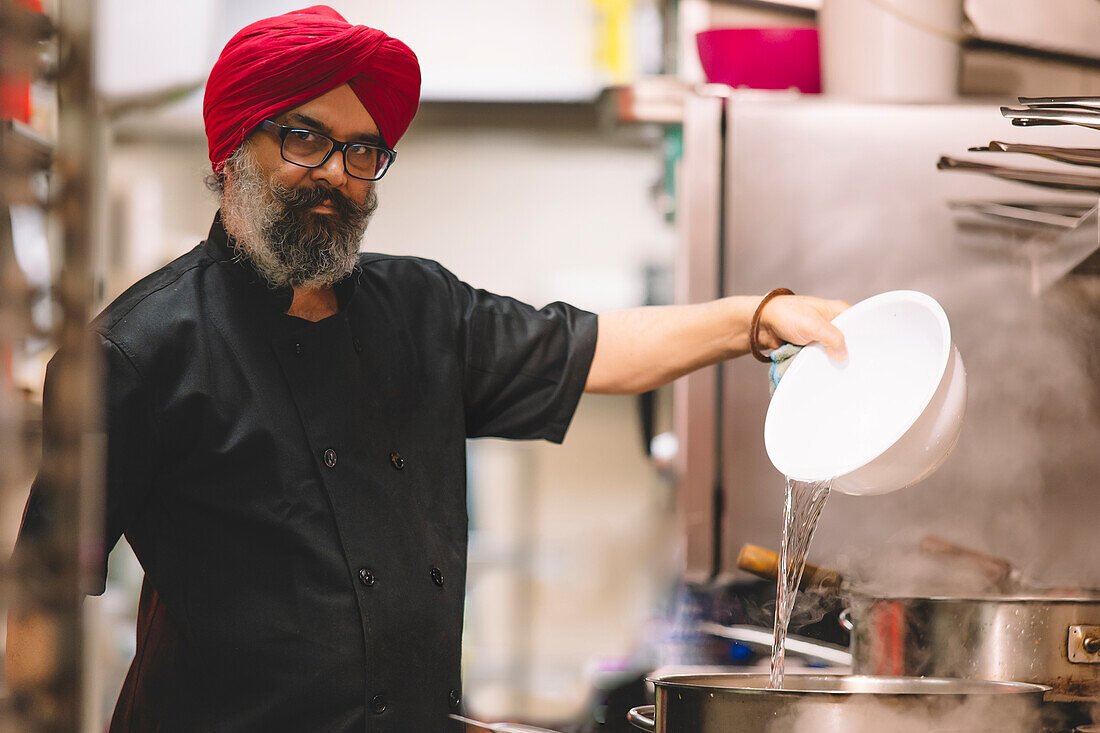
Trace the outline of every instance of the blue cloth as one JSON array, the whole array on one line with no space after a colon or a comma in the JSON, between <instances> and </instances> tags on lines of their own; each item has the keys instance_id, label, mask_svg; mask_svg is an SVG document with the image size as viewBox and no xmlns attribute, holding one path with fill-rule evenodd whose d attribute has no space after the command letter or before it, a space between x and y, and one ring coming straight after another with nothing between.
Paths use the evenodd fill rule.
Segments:
<instances>
[{"instance_id":1,"label":"blue cloth","mask_svg":"<svg viewBox=\"0 0 1100 733\"><path fill-rule=\"evenodd\" d=\"M786 371L792 359L801 351L803 347L787 343L774 350L770 356L772 363L769 370L769 394L774 395L775 390Z\"/></svg>"}]
</instances>

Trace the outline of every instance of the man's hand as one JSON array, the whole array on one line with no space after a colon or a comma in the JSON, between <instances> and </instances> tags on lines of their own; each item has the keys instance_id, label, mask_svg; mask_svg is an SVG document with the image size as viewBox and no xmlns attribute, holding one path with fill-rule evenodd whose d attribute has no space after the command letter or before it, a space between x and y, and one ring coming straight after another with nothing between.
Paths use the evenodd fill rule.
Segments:
<instances>
[{"instance_id":1,"label":"man's hand","mask_svg":"<svg viewBox=\"0 0 1100 733\"><path fill-rule=\"evenodd\" d=\"M820 342L833 359L842 361L848 359L843 333L829 321L851 306L846 302L839 300L826 300L812 297L787 295L774 298L765 305L761 314L758 338L761 347L774 350L786 342L801 346L814 342Z\"/></svg>"}]
</instances>

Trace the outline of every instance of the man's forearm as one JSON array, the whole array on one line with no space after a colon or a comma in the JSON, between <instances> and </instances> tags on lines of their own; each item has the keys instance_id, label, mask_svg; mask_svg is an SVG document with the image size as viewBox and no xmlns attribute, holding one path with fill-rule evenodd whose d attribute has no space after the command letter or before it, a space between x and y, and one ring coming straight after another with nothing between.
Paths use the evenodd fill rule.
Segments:
<instances>
[{"instance_id":1,"label":"man's forearm","mask_svg":"<svg viewBox=\"0 0 1100 733\"><path fill-rule=\"evenodd\" d=\"M606 313L599 316L597 347L585 391L608 394L637 394L656 388L694 370L747 353L749 349L749 328L754 311L760 301L759 296L737 296L700 304L680 306L654 306Z\"/></svg>"}]
</instances>

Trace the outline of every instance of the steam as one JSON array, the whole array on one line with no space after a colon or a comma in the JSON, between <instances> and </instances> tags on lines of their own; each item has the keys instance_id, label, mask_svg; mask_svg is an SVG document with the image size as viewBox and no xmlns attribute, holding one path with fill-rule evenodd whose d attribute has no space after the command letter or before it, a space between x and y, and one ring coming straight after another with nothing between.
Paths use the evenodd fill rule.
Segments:
<instances>
[{"instance_id":1,"label":"steam","mask_svg":"<svg viewBox=\"0 0 1100 733\"><path fill-rule=\"evenodd\" d=\"M802 710L794 707L791 714L769 726L766 730L799 733L901 733L1029 733L1039 729L1039 714L1037 706L1027 706L1021 701L1010 701L1011 695L994 694L967 696L946 695L894 696L879 700L867 695L849 699L843 708L837 705Z\"/></svg>"},{"instance_id":2,"label":"steam","mask_svg":"<svg viewBox=\"0 0 1100 733\"><path fill-rule=\"evenodd\" d=\"M874 553L860 552L858 548L850 554L834 556L828 563L845 578L845 598L850 602L850 589L857 589L862 592L887 597L911 597L934 596L975 597L1003 594L1009 586L988 575L981 566L965 559L922 552L921 545L930 533L923 527L906 527L892 536L888 542L876 547ZM981 544L971 536L950 537L958 544L978 550Z\"/></svg>"},{"instance_id":3,"label":"steam","mask_svg":"<svg viewBox=\"0 0 1100 733\"><path fill-rule=\"evenodd\" d=\"M1022 589L1056 587L1072 590L1100 586L1100 565L1091 560L1100 556L1100 506L1094 498L1100 469L1100 283L1100 278L1071 274L1037 297L1030 294L1026 272L1006 259L983 259L969 252L972 262L947 263L925 282L906 284L932 293L945 307L968 374L968 405L960 441L944 466L919 485L880 497L834 497L811 551L811 561L840 570L850 583L897 595L980 595L1002 590L968 565L920 555L917 550L924 535L935 534L978 551L1007 559L1015 566Z\"/></svg>"},{"instance_id":4,"label":"steam","mask_svg":"<svg viewBox=\"0 0 1100 733\"><path fill-rule=\"evenodd\" d=\"M834 586L824 587L819 585L813 585L800 590L796 598L788 629L794 634L820 622L831 614L837 614L847 606L847 595ZM746 604L741 609L744 623L765 628L772 628L776 605L775 598L757 604Z\"/></svg>"},{"instance_id":5,"label":"steam","mask_svg":"<svg viewBox=\"0 0 1100 733\"><path fill-rule=\"evenodd\" d=\"M771 273L759 265L755 275L776 282L799 282L799 267L815 270L813 283L828 282L829 293L854 300L892 288L912 288L929 293L945 307L968 374L968 405L960 441L945 465L921 484L889 495L865 497L831 496L807 560L842 573L848 590L894 597L948 596L966 598L1050 589L1072 597L1100 585L1100 502L1096 502L1100 460L1100 277L1070 274L1039 295L1033 294L1027 262L1010 251L970 250L935 241L924 250L905 248L905 270L888 261L895 251L884 245L882 265L874 276L836 250L821 248L820 258L787 259ZM1037 722L995 718L1006 695L991 701L967 701L933 721L918 711L882 705L868 727L837 726L823 718L790 716L770 731L986 731L1037 730ZM727 440L731 460L746 477L737 488L757 492L742 498L727 533L736 542L774 543L779 533L781 478L773 474L773 492L762 489L757 423L731 428ZM972 564L920 553L921 540L933 534L974 550L1007 559L1016 569L1016 592L997 582ZM812 587L799 593L790 627L793 634L853 602L852 594ZM772 625L775 603L774 598L733 609L744 622L767 628ZM755 396L733 395L729 409L737 415L763 415ZM1091 716L1100 723L1100 707L1080 702L1066 731Z\"/></svg>"}]
</instances>

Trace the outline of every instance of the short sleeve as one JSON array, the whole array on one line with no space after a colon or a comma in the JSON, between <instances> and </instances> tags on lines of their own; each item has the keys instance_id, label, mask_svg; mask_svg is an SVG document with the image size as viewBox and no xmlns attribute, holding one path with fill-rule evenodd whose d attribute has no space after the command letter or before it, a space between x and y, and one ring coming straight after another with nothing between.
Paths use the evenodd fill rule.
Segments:
<instances>
[{"instance_id":1,"label":"short sleeve","mask_svg":"<svg viewBox=\"0 0 1100 733\"><path fill-rule=\"evenodd\" d=\"M148 495L158 451L157 433L149 391L132 360L116 344L98 334L93 337L99 344L104 388L100 425L106 439L106 476L103 488L105 498L101 542L91 548L92 555L87 560L92 569L85 592L95 596L105 590L108 554L137 515ZM16 544L14 557L20 564L48 565L46 546L51 533L63 530L67 507L60 506L57 491L57 476L60 468L58 417L64 414L64 387L58 383L56 365L65 354L57 354L47 367L43 396L43 447L42 462L29 496Z\"/></svg>"},{"instance_id":2,"label":"short sleeve","mask_svg":"<svg viewBox=\"0 0 1100 733\"><path fill-rule=\"evenodd\" d=\"M595 350L597 334L597 315L557 301L538 310L515 299L497 295L459 283L457 293L460 300L460 326L464 363L464 396L468 437L539 438L561 443L584 388Z\"/></svg>"}]
</instances>

